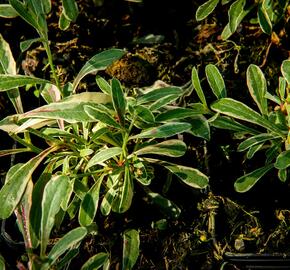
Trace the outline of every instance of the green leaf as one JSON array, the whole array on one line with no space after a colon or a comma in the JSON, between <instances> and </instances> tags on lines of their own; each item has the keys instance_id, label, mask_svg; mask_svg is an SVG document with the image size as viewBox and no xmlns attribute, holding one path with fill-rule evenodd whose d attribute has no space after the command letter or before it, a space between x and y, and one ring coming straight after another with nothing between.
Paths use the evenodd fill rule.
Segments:
<instances>
[{"instance_id":1,"label":"green leaf","mask_svg":"<svg viewBox=\"0 0 290 270\"><path fill-rule=\"evenodd\" d=\"M265 128L266 128L282 137L284 137L284 133L274 124L269 121L256 112L246 105L241 102L235 100L230 98L223 98L213 103L211 107L214 111L225 114L231 117L237 118L237 119L256 124Z\"/></svg>"},{"instance_id":2,"label":"green leaf","mask_svg":"<svg viewBox=\"0 0 290 270\"><path fill-rule=\"evenodd\" d=\"M251 189L267 172L273 168L273 164L270 164L265 166L247 174L239 178L235 181L234 187L236 191L242 193L247 191Z\"/></svg>"},{"instance_id":3,"label":"green leaf","mask_svg":"<svg viewBox=\"0 0 290 270\"><path fill-rule=\"evenodd\" d=\"M78 85L82 78L89 74L94 73L101 70L104 70L115 61L122 57L125 53L123 50L115 49L110 49L97 54L90 59L86 63L82 68L76 77L73 83L73 91L74 93Z\"/></svg>"},{"instance_id":4,"label":"green leaf","mask_svg":"<svg viewBox=\"0 0 290 270\"><path fill-rule=\"evenodd\" d=\"M51 2L51 0L41 0L41 1L43 8L44 13L47 14L51 11L51 5L52 7Z\"/></svg>"},{"instance_id":5,"label":"green leaf","mask_svg":"<svg viewBox=\"0 0 290 270\"><path fill-rule=\"evenodd\" d=\"M287 150L279 154L277 158L274 167L280 170L282 170L288 168L290 165L290 150Z\"/></svg>"},{"instance_id":6,"label":"green leaf","mask_svg":"<svg viewBox=\"0 0 290 270\"><path fill-rule=\"evenodd\" d=\"M88 105L84 106L84 111L88 114L90 118L96 121L97 120L109 126L117 128L121 128L121 126L116 122L114 118L100 107L98 107L86 106Z\"/></svg>"},{"instance_id":7,"label":"green leaf","mask_svg":"<svg viewBox=\"0 0 290 270\"><path fill-rule=\"evenodd\" d=\"M289 85L290 83L290 60L284 60L282 63L281 67L281 71L283 76L286 80Z\"/></svg>"},{"instance_id":8,"label":"green leaf","mask_svg":"<svg viewBox=\"0 0 290 270\"><path fill-rule=\"evenodd\" d=\"M79 13L78 7L76 1L74 0L62 0L63 10L64 14L70 21L75 22Z\"/></svg>"},{"instance_id":9,"label":"green leaf","mask_svg":"<svg viewBox=\"0 0 290 270\"><path fill-rule=\"evenodd\" d=\"M174 122L170 122L157 127L151 128L144 131L137 135L131 137L131 139L140 138L164 138L173 136L184 132L189 130L191 128L191 124L187 123Z\"/></svg>"},{"instance_id":10,"label":"green leaf","mask_svg":"<svg viewBox=\"0 0 290 270\"><path fill-rule=\"evenodd\" d=\"M141 105L137 105L131 110L133 110L132 114L134 115L135 113L138 117L138 120L140 120L146 123L147 123L151 124L155 122L155 119L153 113L146 107Z\"/></svg>"},{"instance_id":11,"label":"green leaf","mask_svg":"<svg viewBox=\"0 0 290 270\"><path fill-rule=\"evenodd\" d=\"M85 168L85 170L88 170L89 168L98 164L101 164L106 161L122 153L122 148L118 147L111 147L113 148L103 149L102 149L99 151L90 159Z\"/></svg>"},{"instance_id":12,"label":"green leaf","mask_svg":"<svg viewBox=\"0 0 290 270\"><path fill-rule=\"evenodd\" d=\"M73 229L67 233L55 244L53 246L48 255L49 262L49 266L53 265L59 257L72 248L82 240L87 234L87 229L82 227L78 227Z\"/></svg>"},{"instance_id":13,"label":"green leaf","mask_svg":"<svg viewBox=\"0 0 290 270\"><path fill-rule=\"evenodd\" d=\"M0 74L5 74L16 75L16 63L14 59L9 45L3 38L1 34L0 35ZM17 113L21 113L23 112L23 108L19 90L15 88L8 91L7 92L8 96L15 109Z\"/></svg>"},{"instance_id":14,"label":"green leaf","mask_svg":"<svg viewBox=\"0 0 290 270\"><path fill-rule=\"evenodd\" d=\"M21 52L24 52L29 49L32 45L33 44L37 42L41 42L44 40L41 38L33 38L35 39L30 39L20 42L20 46Z\"/></svg>"},{"instance_id":15,"label":"green leaf","mask_svg":"<svg viewBox=\"0 0 290 270\"><path fill-rule=\"evenodd\" d=\"M101 203L100 208L102 215L107 216L108 216L111 211L112 205L113 202L116 195L117 183L114 183L116 184L111 187L110 188L105 195Z\"/></svg>"},{"instance_id":16,"label":"green leaf","mask_svg":"<svg viewBox=\"0 0 290 270\"><path fill-rule=\"evenodd\" d=\"M267 100L265 96L267 92L267 83L263 73L259 67L255 65L252 64L248 67L247 72L247 84L251 95L253 99L256 103L261 113L266 116L268 115L268 107Z\"/></svg>"},{"instance_id":17,"label":"green leaf","mask_svg":"<svg viewBox=\"0 0 290 270\"><path fill-rule=\"evenodd\" d=\"M211 64L210 64L205 67L206 75L206 76L210 86L214 94L218 99L226 97L226 89L224 81L218 69L215 65Z\"/></svg>"},{"instance_id":18,"label":"green leaf","mask_svg":"<svg viewBox=\"0 0 290 270\"><path fill-rule=\"evenodd\" d=\"M266 8L265 5L265 0L263 0L258 6L258 20L261 28L263 32L269 35L271 35L272 29L272 25L271 20L268 13Z\"/></svg>"},{"instance_id":19,"label":"green leaf","mask_svg":"<svg viewBox=\"0 0 290 270\"><path fill-rule=\"evenodd\" d=\"M112 90L111 86L105 79L98 75L96 75L96 82L101 91L106 94L110 95L112 94Z\"/></svg>"},{"instance_id":20,"label":"green leaf","mask_svg":"<svg viewBox=\"0 0 290 270\"><path fill-rule=\"evenodd\" d=\"M17 0L9 0L10 5L11 5L16 12L28 23L36 30L38 31L39 30L38 27L37 16L32 11L28 9L27 4L25 4Z\"/></svg>"},{"instance_id":21,"label":"green leaf","mask_svg":"<svg viewBox=\"0 0 290 270\"><path fill-rule=\"evenodd\" d=\"M208 141L210 140L210 129L209 124L207 120L204 116L200 115L201 116L196 116L191 118L187 120L192 126L190 133L197 137L203 138L204 139Z\"/></svg>"},{"instance_id":22,"label":"green leaf","mask_svg":"<svg viewBox=\"0 0 290 270\"><path fill-rule=\"evenodd\" d=\"M203 105L200 111L191 109L189 108L173 107L169 109L164 112L157 115L155 119L158 122L164 122L168 121L177 120L183 119L196 116L197 115L202 114L204 111Z\"/></svg>"},{"instance_id":23,"label":"green leaf","mask_svg":"<svg viewBox=\"0 0 290 270\"><path fill-rule=\"evenodd\" d=\"M281 169L279 170L278 171L278 176L280 181L285 182L287 181L288 177L288 170L286 169Z\"/></svg>"},{"instance_id":24,"label":"green leaf","mask_svg":"<svg viewBox=\"0 0 290 270\"><path fill-rule=\"evenodd\" d=\"M238 151L244 151L253 146L257 144L259 144L266 141L275 139L280 137L267 133L263 133L251 137L242 142L238 147Z\"/></svg>"},{"instance_id":25,"label":"green leaf","mask_svg":"<svg viewBox=\"0 0 290 270\"><path fill-rule=\"evenodd\" d=\"M246 0L237 0L231 5L229 11L228 10L229 24L230 30L233 34L235 32L241 21L240 22L240 17L243 16L244 9L246 2Z\"/></svg>"},{"instance_id":26,"label":"green leaf","mask_svg":"<svg viewBox=\"0 0 290 270\"><path fill-rule=\"evenodd\" d=\"M261 144L256 144L250 147L247 153L247 159L251 159L255 154L256 153L263 147L264 143L259 143Z\"/></svg>"},{"instance_id":27,"label":"green leaf","mask_svg":"<svg viewBox=\"0 0 290 270\"><path fill-rule=\"evenodd\" d=\"M0 17L9 18L14 18L18 16L18 13L16 11L11 5L7 4L0 4Z\"/></svg>"},{"instance_id":28,"label":"green leaf","mask_svg":"<svg viewBox=\"0 0 290 270\"><path fill-rule=\"evenodd\" d=\"M169 96L177 95L180 96L182 95L182 89L178 87L166 87L162 88L154 89L137 98L138 105L139 104L143 104L145 103L159 101L159 100Z\"/></svg>"},{"instance_id":29,"label":"green leaf","mask_svg":"<svg viewBox=\"0 0 290 270\"><path fill-rule=\"evenodd\" d=\"M99 269L109 260L109 256L108 253L107 253L102 252L95 255L88 259L84 265L82 266L81 270L95 270Z\"/></svg>"},{"instance_id":30,"label":"green leaf","mask_svg":"<svg viewBox=\"0 0 290 270\"><path fill-rule=\"evenodd\" d=\"M246 133L254 135L260 133L260 132L250 127L248 127L237 122L231 118L222 116L219 116L212 121L210 121L210 125L215 127L217 128L235 131L240 132L246 132Z\"/></svg>"},{"instance_id":31,"label":"green leaf","mask_svg":"<svg viewBox=\"0 0 290 270\"><path fill-rule=\"evenodd\" d=\"M0 253L0 268L1 270L5 270L6 269L5 265L5 261L2 255Z\"/></svg>"},{"instance_id":32,"label":"green leaf","mask_svg":"<svg viewBox=\"0 0 290 270\"><path fill-rule=\"evenodd\" d=\"M36 168L42 161L50 152L55 151L54 147L47 149L26 163L17 168L17 170L12 174L7 175L6 181L4 185L0 191L0 206L1 204L0 213L0 219L5 219L9 217L17 206L21 199L32 174Z\"/></svg>"},{"instance_id":33,"label":"green leaf","mask_svg":"<svg viewBox=\"0 0 290 270\"><path fill-rule=\"evenodd\" d=\"M61 203L66 194L66 191L68 187L69 178L67 176L63 176L59 175L61 176L56 176L51 179L46 185L43 192L43 196L41 205L42 213L41 219L40 230L41 257L45 257L45 253L48 243L50 234L54 224L56 214L58 213L61 207Z\"/></svg>"},{"instance_id":34,"label":"green leaf","mask_svg":"<svg viewBox=\"0 0 290 270\"><path fill-rule=\"evenodd\" d=\"M278 93L277 93L282 101L285 99L286 87L286 79L284 78L285 76L284 74L285 72L287 77L287 74L284 69L285 69L285 65L283 61L281 68L282 73L284 77L279 77L279 84ZM289 62L289 69L288 69L290 73L290 60ZM289 77L289 83L290 81L290 75ZM287 71L287 66L286 69Z\"/></svg>"},{"instance_id":35,"label":"green leaf","mask_svg":"<svg viewBox=\"0 0 290 270\"><path fill-rule=\"evenodd\" d=\"M121 84L117 79L113 78L112 81L112 99L114 108L117 113L119 121L123 127L125 123L125 118L124 118L126 110L126 101Z\"/></svg>"},{"instance_id":36,"label":"green leaf","mask_svg":"<svg viewBox=\"0 0 290 270\"><path fill-rule=\"evenodd\" d=\"M139 251L140 241L139 232L133 229L129 229L124 232L123 237L123 253L122 266L122 270L129 270L133 269L134 266L137 261L139 255Z\"/></svg>"},{"instance_id":37,"label":"green leaf","mask_svg":"<svg viewBox=\"0 0 290 270\"><path fill-rule=\"evenodd\" d=\"M177 176L186 184L194 188L198 188L201 189L207 187L208 183L208 177L198 170L196 169L184 166L172 164L173 165L165 165L164 167Z\"/></svg>"},{"instance_id":38,"label":"green leaf","mask_svg":"<svg viewBox=\"0 0 290 270\"><path fill-rule=\"evenodd\" d=\"M80 225L85 227L91 225L94 219L97 212L98 205L100 192L101 182L102 184L103 177L99 177L97 181L86 194L83 199L81 203L79 214L79 221Z\"/></svg>"},{"instance_id":39,"label":"green leaf","mask_svg":"<svg viewBox=\"0 0 290 270\"><path fill-rule=\"evenodd\" d=\"M205 96L201 87L200 81L198 75L197 69L194 67L192 70L192 74L191 81L192 79L192 84L200 100L205 107L207 107L207 104Z\"/></svg>"},{"instance_id":40,"label":"green leaf","mask_svg":"<svg viewBox=\"0 0 290 270\"><path fill-rule=\"evenodd\" d=\"M68 19L65 14L63 10L59 18L58 25L61 30L67 30L70 26L71 20Z\"/></svg>"},{"instance_id":41,"label":"green leaf","mask_svg":"<svg viewBox=\"0 0 290 270\"><path fill-rule=\"evenodd\" d=\"M0 74L0 92L1 92L13 89L19 87L24 86L30 84L43 84L50 83L49 81L42 79L24 75L8 75Z\"/></svg>"},{"instance_id":42,"label":"green leaf","mask_svg":"<svg viewBox=\"0 0 290 270\"><path fill-rule=\"evenodd\" d=\"M204 19L212 13L216 7L219 2L219 0L209 0L200 6L198 8L196 12L196 20L199 21L203 20Z\"/></svg>"},{"instance_id":43,"label":"green leaf","mask_svg":"<svg viewBox=\"0 0 290 270\"><path fill-rule=\"evenodd\" d=\"M230 23L228 23L223 30L221 36L222 40L226 40L235 32L231 31L230 27ZM250 6L252 7L248 7L250 8L246 10L243 10L240 14L238 18L236 18L235 25L237 25L238 26L244 18L251 10L253 6Z\"/></svg>"},{"instance_id":44,"label":"green leaf","mask_svg":"<svg viewBox=\"0 0 290 270\"><path fill-rule=\"evenodd\" d=\"M80 122L84 122L86 121L91 122L95 121L85 112L84 107L89 105L92 106L102 103L107 103L111 101L110 97L102 93L85 92L80 94L76 94L62 100L62 101L49 104L38 108L21 115L18 115L19 119L34 118L53 119L58 120L62 119L66 121L71 123Z\"/></svg>"},{"instance_id":45,"label":"green leaf","mask_svg":"<svg viewBox=\"0 0 290 270\"><path fill-rule=\"evenodd\" d=\"M149 107L149 110L153 112L158 110L169 104L171 104L181 96L180 94L173 94L175 95L171 95L163 97L158 100L154 101Z\"/></svg>"},{"instance_id":46,"label":"green leaf","mask_svg":"<svg viewBox=\"0 0 290 270\"><path fill-rule=\"evenodd\" d=\"M147 194L153 204L157 205L160 209L162 213L171 218L178 219L181 213L181 210L176 204L157 193L155 193L150 190L148 190Z\"/></svg>"},{"instance_id":47,"label":"green leaf","mask_svg":"<svg viewBox=\"0 0 290 270\"><path fill-rule=\"evenodd\" d=\"M117 213L123 213L127 211L130 207L132 202L134 186L133 185L133 181L129 166L130 165L126 164L125 167L124 177L122 185L118 187L116 191L116 195L112 204L112 210Z\"/></svg>"},{"instance_id":48,"label":"green leaf","mask_svg":"<svg viewBox=\"0 0 290 270\"><path fill-rule=\"evenodd\" d=\"M185 143L179 140L168 140L163 142L152 145L146 146L134 152L134 154L139 155L154 154L167 156L174 157L180 157L184 155L186 151L187 148Z\"/></svg>"}]
</instances>

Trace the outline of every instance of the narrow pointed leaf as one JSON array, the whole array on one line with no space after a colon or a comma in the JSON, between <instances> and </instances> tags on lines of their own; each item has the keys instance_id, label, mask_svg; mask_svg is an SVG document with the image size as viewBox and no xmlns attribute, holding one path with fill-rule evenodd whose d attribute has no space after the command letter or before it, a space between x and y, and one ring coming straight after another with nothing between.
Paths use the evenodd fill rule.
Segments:
<instances>
[{"instance_id":1,"label":"narrow pointed leaf","mask_svg":"<svg viewBox=\"0 0 290 270\"><path fill-rule=\"evenodd\" d=\"M133 196L133 192L134 188L133 185L133 181L129 166L130 165L126 165L125 168L124 177L122 185L117 189L117 191L116 195L112 204L112 210L117 213L123 213L127 211L130 207L132 202Z\"/></svg>"},{"instance_id":2,"label":"narrow pointed leaf","mask_svg":"<svg viewBox=\"0 0 290 270\"><path fill-rule=\"evenodd\" d=\"M19 87L24 86L30 84L43 84L50 83L49 81L42 79L24 75L6 75L0 74L0 92L10 90Z\"/></svg>"},{"instance_id":3,"label":"narrow pointed leaf","mask_svg":"<svg viewBox=\"0 0 290 270\"><path fill-rule=\"evenodd\" d=\"M7 4L0 4L0 17L7 18L14 18L18 16L18 13L16 11L11 5Z\"/></svg>"},{"instance_id":4,"label":"narrow pointed leaf","mask_svg":"<svg viewBox=\"0 0 290 270\"><path fill-rule=\"evenodd\" d=\"M224 81L218 69L215 65L211 64L208 64L205 69L206 73L207 79L212 90L214 94L218 99L226 97L226 89Z\"/></svg>"},{"instance_id":5,"label":"narrow pointed leaf","mask_svg":"<svg viewBox=\"0 0 290 270\"><path fill-rule=\"evenodd\" d=\"M281 68L282 73L284 77L279 77L279 84L278 93L277 93L282 101L285 99L286 87L286 81L285 76L289 76L289 83L290 81L290 75L287 75L288 70L290 73L290 60L289 62L289 66L287 69L286 65L287 67L287 62L283 61ZM285 73L285 69L286 67L286 71ZM286 73L285 75L283 74Z\"/></svg>"},{"instance_id":6,"label":"narrow pointed leaf","mask_svg":"<svg viewBox=\"0 0 290 270\"><path fill-rule=\"evenodd\" d=\"M148 146L147 146L136 151L136 152L133 153L137 155L152 154L163 155L173 157L179 157L184 155L187 149L186 144L183 142L179 140L169 140L163 142Z\"/></svg>"},{"instance_id":7,"label":"narrow pointed leaf","mask_svg":"<svg viewBox=\"0 0 290 270\"><path fill-rule=\"evenodd\" d=\"M117 113L118 117L118 118L122 126L124 126L125 120L124 116L126 111L126 101L121 84L117 79L113 78L112 83L112 99L114 108Z\"/></svg>"},{"instance_id":8,"label":"narrow pointed leaf","mask_svg":"<svg viewBox=\"0 0 290 270\"><path fill-rule=\"evenodd\" d=\"M43 196L41 206L42 212L40 228L40 238L41 256L45 255L46 248L48 244L50 234L54 224L56 214L60 211L61 203L66 194L66 191L68 187L69 178L66 176L56 176L50 180L46 185L43 192Z\"/></svg>"},{"instance_id":9,"label":"narrow pointed leaf","mask_svg":"<svg viewBox=\"0 0 290 270\"><path fill-rule=\"evenodd\" d=\"M97 54L90 59L83 67L78 74L73 83L73 91L74 93L78 85L82 78L89 74L94 73L101 70L104 70L115 61L122 57L125 53L123 50L115 49L110 49Z\"/></svg>"},{"instance_id":10,"label":"narrow pointed leaf","mask_svg":"<svg viewBox=\"0 0 290 270\"><path fill-rule=\"evenodd\" d=\"M132 270L137 260L139 255L139 251L140 241L139 232L133 229L128 229L130 230L125 231L123 235L123 253L122 266L122 270Z\"/></svg>"},{"instance_id":11,"label":"narrow pointed leaf","mask_svg":"<svg viewBox=\"0 0 290 270\"><path fill-rule=\"evenodd\" d=\"M197 115L202 114L204 111L203 105L200 111L191 109L189 108L181 108L179 107L173 108L157 115L155 119L156 121L161 122L165 122L174 120L178 120L196 116Z\"/></svg>"},{"instance_id":12,"label":"narrow pointed leaf","mask_svg":"<svg viewBox=\"0 0 290 270\"><path fill-rule=\"evenodd\" d=\"M244 151L253 146L257 144L278 138L280 137L267 133L263 133L251 137L242 142L238 147L238 151Z\"/></svg>"},{"instance_id":13,"label":"narrow pointed leaf","mask_svg":"<svg viewBox=\"0 0 290 270\"><path fill-rule=\"evenodd\" d=\"M79 227L70 231L66 234L55 244L53 246L48 255L49 261L49 265L53 265L60 256L80 242L87 234L87 229L83 227Z\"/></svg>"},{"instance_id":14,"label":"narrow pointed leaf","mask_svg":"<svg viewBox=\"0 0 290 270\"><path fill-rule=\"evenodd\" d=\"M111 187L107 192L104 197L101 203L100 208L102 215L107 216L108 216L111 211L112 207L112 204L116 195L116 191L117 187L116 188L117 183Z\"/></svg>"},{"instance_id":15,"label":"narrow pointed leaf","mask_svg":"<svg viewBox=\"0 0 290 270\"><path fill-rule=\"evenodd\" d=\"M246 105L241 102L235 100L230 98L223 98L213 103L211 107L213 110L223 114L225 114L231 117L232 117L264 127L281 136L284 137L284 133L274 124L269 121L256 112Z\"/></svg>"},{"instance_id":16,"label":"narrow pointed leaf","mask_svg":"<svg viewBox=\"0 0 290 270\"><path fill-rule=\"evenodd\" d=\"M260 133L260 132L252 128L246 126L236 121L231 118L222 116L218 116L214 121L210 122L210 125L215 127L217 128L235 131L240 132L245 132L254 135Z\"/></svg>"},{"instance_id":17,"label":"narrow pointed leaf","mask_svg":"<svg viewBox=\"0 0 290 270\"><path fill-rule=\"evenodd\" d=\"M230 23L228 23L223 30L221 36L222 40L226 40L235 32L231 31L230 27ZM250 7L250 8L239 13L240 14L238 18L236 18L235 26L236 25L238 26L247 14L251 11L252 7Z\"/></svg>"},{"instance_id":18,"label":"narrow pointed leaf","mask_svg":"<svg viewBox=\"0 0 290 270\"><path fill-rule=\"evenodd\" d=\"M169 104L171 104L178 99L181 95L179 94L172 94L174 95L170 95L160 98L160 99L155 101L149 106L149 110L153 112L158 110Z\"/></svg>"},{"instance_id":19,"label":"narrow pointed leaf","mask_svg":"<svg viewBox=\"0 0 290 270\"><path fill-rule=\"evenodd\" d=\"M85 112L84 107L88 105L95 106L97 107L97 104L110 102L111 100L109 96L102 93L85 92L80 94L76 94L62 100L63 101L51 103L28 112L19 116L20 119L33 118L53 119L57 120L61 119L71 123L80 122L84 122L86 121L91 122L96 121Z\"/></svg>"},{"instance_id":20,"label":"narrow pointed leaf","mask_svg":"<svg viewBox=\"0 0 290 270\"><path fill-rule=\"evenodd\" d=\"M103 178L101 176L97 181L86 194L83 199L80 207L79 216L79 221L80 225L85 227L91 225L96 215L98 206L100 189Z\"/></svg>"},{"instance_id":21,"label":"narrow pointed leaf","mask_svg":"<svg viewBox=\"0 0 290 270\"><path fill-rule=\"evenodd\" d=\"M28 23L32 26L33 26L34 29L38 30L38 26L37 17L34 13L28 10L25 4L24 4L18 0L9 0L10 5L12 6L15 11Z\"/></svg>"},{"instance_id":22,"label":"narrow pointed leaf","mask_svg":"<svg viewBox=\"0 0 290 270\"><path fill-rule=\"evenodd\" d=\"M0 191L0 206L1 204L0 213L0 219L5 219L9 217L13 212L16 207L20 201L22 197L28 182L30 179L32 174L36 168L49 153L55 150L55 148L49 148L44 151L26 163L22 165L11 175L7 176L6 182Z\"/></svg>"},{"instance_id":23,"label":"narrow pointed leaf","mask_svg":"<svg viewBox=\"0 0 290 270\"><path fill-rule=\"evenodd\" d=\"M273 168L273 164L270 164L265 166L247 174L239 178L235 181L234 187L236 191L241 193L246 192L252 188L267 172Z\"/></svg>"},{"instance_id":24,"label":"narrow pointed leaf","mask_svg":"<svg viewBox=\"0 0 290 270\"><path fill-rule=\"evenodd\" d=\"M121 128L121 126L117 123L113 117L103 110L101 108L89 106L84 106L84 111L89 115L91 119L100 121L101 122L109 126L117 128Z\"/></svg>"},{"instance_id":25,"label":"narrow pointed leaf","mask_svg":"<svg viewBox=\"0 0 290 270\"><path fill-rule=\"evenodd\" d=\"M146 123L154 123L155 121L154 115L153 114L151 110L146 107L141 105L137 105L137 106L133 108L134 112L138 117L138 119Z\"/></svg>"},{"instance_id":26,"label":"narrow pointed leaf","mask_svg":"<svg viewBox=\"0 0 290 270\"><path fill-rule=\"evenodd\" d=\"M165 88L160 88L150 91L139 97L138 98L137 100L138 104L143 104L145 103L159 101L159 100L169 96L178 95L182 96L182 89L178 87L163 87Z\"/></svg>"},{"instance_id":27,"label":"narrow pointed leaf","mask_svg":"<svg viewBox=\"0 0 290 270\"><path fill-rule=\"evenodd\" d=\"M62 0L63 7L63 11L66 17L70 20L74 22L76 21L77 17L79 12L77 4L75 0Z\"/></svg>"},{"instance_id":28,"label":"narrow pointed leaf","mask_svg":"<svg viewBox=\"0 0 290 270\"><path fill-rule=\"evenodd\" d=\"M255 65L252 64L248 67L247 72L247 84L251 95L253 99L256 103L260 111L263 115L268 115L268 107L267 100L265 96L267 92L267 83L263 73L259 67Z\"/></svg>"},{"instance_id":29,"label":"narrow pointed leaf","mask_svg":"<svg viewBox=\"0 0 290 270\"><path fill-rule=\"evenodd\" d=\"M165 165L164 167L166 168L181 179L184 183L194 188L198 188L200 189L205 188L208 184L208 177L198 170L193 168L183 166L179 165Z\"/></svg>"},{"instance_id":30,"label":"narrow pointed leaf","mask_svg":"<svg viewBox=\"0 0 290 270\"><path fill-rule=\"evenodd\" d=\"M167 123L158 127L151 128L142 132L139 134L131 137L131 139L138 138L164 138L173 136L184 132L189 130L191 128L191 124L187 123L173 122L169 122L171 123Z\"/></svg>"},{"instance_id":31,"label":"narrow pointed leaf","mask_svg":"<svg viewBox=\"0 0 290 270\"><path fill-rule=\"evenodd\" d=\"M219 2L219 0L209 0L200 6L198 8L196 12L196 20L199 21L203 20L204 19L212 13L216 7Z\"/></svg>"},{"instance_id":32,"label":"narrow pointed leaf","mask_svg":"<svg viewBox=\"0 0 290 270\"><path fill-rule=\"evenodd\" d=\"M198 75L197 69L194 67L192 70L192 74L191 81L192 79L192 84L200 100L205 107L207 107L207 104L205 96L202 89Z\"/></svg>"},{"instance_id":33,"label":"narrow pointed leaf","mask_svg":"<svg viewBox=\"0 0 290 270\"><path fill-rule=\"evenodd\" d=\"M261 144L256 144L250 147L248 151L247 152L246 157L247 155L247 159L249 159L253 158L253 156L263 147L264 143L259 143Z\"/></svg>"},{"instance_id":34,"label":"narrow pointed leaf","mask_svg":"<svg viewBox=\"0 0 290 270\"><path fill-rule=\"evenodd\" d=\"M3 38L1 34L0 35L0 74L5 74L16 75L16 63L14 59L9 45ZM7 92L8 96L14 107L17 113L23 113L23 108L19 90L15 88L8 91Z\"/></svg>"},{"instance_id":35,"label":"narrow pointed leaf","mask_svg":"<svg viewBox=\"0 0 290 270\"><path fill-rule=\"evenodd\" d=\"M110 84L103 78L101 76L97 75L96 78L96 82L101 91L105 93L106 94L111 95L112 93L112 89Z\"/></svg>"},{"instance_id":36,"label":"narrow pointed leaf","mask_svg":"<svg viewBox=\"0 0 290 270\"><path fill-rule=\"evenodd\" d=\"M88 170L89 168L98 164L100 164L122 153L122 148L118 147L113 147L111 148L99 150L89 161L86 166L85 170Z\"/></svg>"},{"instance_id":37,"label":"narrow pointed leaf","mask_svg":"<svg viewBox=\"0 0 290 270\"><path fill-rule=\"evenodd\" d=\"M269 35L271 35L272 29L272 23L266 8L264 2L266 1L264 0L258 6L258 20L261 28L263 32Z\"/></svg>"},{"instance_id":38,"label":"narrow pointed leaf","mask_svg":"<svg viewBox=\"0 0 290 270\"><path fill-rule=\"evenodd\" d=\"M104 266L107 261L109 260L109 256L108 253L107 253L102 252L95 255L88 259L84 265L82 266L81 270L95 270L99 269L103 266Z\"/></svg>"},{"instance_id":39,"label":"narrow pointed leaf","mask_svg":"<svg viewBox=\"0 0 290 270\"><path fill-rule=\"evenodd\" d=\"M288 168L290 165L290 150L287 150L285 151L280 154L279 155L276 160L275 164L275 168L282 170Z\"/></svg>"},{"instance_id":40,"label":"narrow pointed leaf","mask_svg":"<svg viewBox=\"0 0 290 270\"><path fill-rule=\"evenodd\" d=\"M246 0L237 0L231 5L229 11L228 10L229 22L229 26L232 33L234 33L239 25L240 23L240 16L242 16L246 2Z\"/></svg>"}]
</instances>

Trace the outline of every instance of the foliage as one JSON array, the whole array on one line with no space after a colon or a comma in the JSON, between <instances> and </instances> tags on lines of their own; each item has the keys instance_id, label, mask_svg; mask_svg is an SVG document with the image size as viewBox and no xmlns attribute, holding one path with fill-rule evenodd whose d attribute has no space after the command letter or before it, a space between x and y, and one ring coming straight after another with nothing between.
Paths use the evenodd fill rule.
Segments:
<instances>
[{"instance_id":1,"label":"foliage","mask_svg":"<svg viewBox=\"0 0 290 270\"><path fill-rule=\"evenodd\" d=\"M222 6L229 6L228 11L228 24L225 26L221 35L222 39L226 40L235 32L240 24L249 13L255 10L257 17L251 20L252 23L258 23L260 27L263 32L269 35L272 33L273 27L276 24L283 18L284 14L289 3L289 1L285 0L281 1L275 0L260 0L254 1L238 0L221 0L223 1L215 0L206 0L203 4L199 6L196 12L196 20L200 21L207 18L216 8L218 11L220 3Z\"/></svg>"},{"instance_id":2,"label":"foliage","mask_svg":"<svg viewBox=\"0 0 290 270\"><path fill-rule=\"evenodd\" d=\"M247 70L247 83L250 94L257 107L258 111L251 108L242 102L226 97L225 84L217 68L210 64L206 68L206 74L208 82L217 100L212 103L210 107L215 113L209 120L211 126L218 128L235 131L244 139L239 145L237 151L247 151L246 158L250 159L259 151L264 151L266 156L265 162L265 166L247 174L237 179L234 186L236 191L241 192L245 192L252 188L267 172L274 168L278 169L278 176L281 181L285 182L288 178L289 156L289 122L290 118L289 113L289 91L288 89L290 60L285 60L282 65L281 69L283 76L279 78L279 87L275 95L271 94L267 89L267 83L263 73L258 66L251 64ZM200 99L205 105L204 95L199 80L196 69L194 67L192 79L195 89ZM276 107L270 111L268 101L275 103ZM244 122L243 124L238 121Z\"/></svg>"},{"instance_id":3,"label":"foliage","mask_svg":"<svg viewBox=\"0 0 290 270\"><path fill-rule=\"evenodd\" d=\"M16 114L8 116L0 121L0 129L6 132L24 148L2 150L0 156L25 152L31 152L37 154L25 163L19 163L10 168L0 194L0 219L7 219L15 212L24 239L31 269L48 269L65 267L78 253L80 243L87 235L95 230L95 220L98 209L104 215L109 215L111 211L119 213L125 213L132 204L135 184L143 186L149 197L153 194L147 187L155 177L154 168L161 165L184 183L192 187L202 189L208 185L208 177L196 169L175 164L170 159L183 156L188 148L179 135L185 132L200 135L191 124L198 116L200 122L205 109L201 103L193 104L194 109L178 107L176 101L184 95L184 89L171 86L138 93L124 90L118 79L112 79L110 83L97 75L96 81L102 92L93 92L75 93L80 82L86 75L105 69L124 54L123 50L112 49L96 54L82 68L73 81L64 86L57 77L50 50L46 17L51 9L51 1L26 1L10 0L9 12L14 12L31 25L39 33L39 38L20 43L22 50L27 50L33 42L41 42L47 54L52 73L53 81L17 74L15 62L7 42L1 37L1 60L0 91L7 93L15 108ZM138 257L139 251L139 233L135 230L124 231L123 269L132 269ZM20 92L23 86L40 84L40 92L47 104L26 112L23 111ZM73 220L77 218L80 226L69 231L63 236L48 250L52 229L59 228L66 218ZM108 253L98 253L83 265L82 269L109 267L110 261ZM62 1L63 11L60 20L75 21L77 14L77 7L74 1ZM155 193L153 198L160 198L157 203L173 213L170 215L177 218L181 211L170 201ZM34 143L35 137L42 139L42 143L39 147Z\"/></svg>"}]
</instances>

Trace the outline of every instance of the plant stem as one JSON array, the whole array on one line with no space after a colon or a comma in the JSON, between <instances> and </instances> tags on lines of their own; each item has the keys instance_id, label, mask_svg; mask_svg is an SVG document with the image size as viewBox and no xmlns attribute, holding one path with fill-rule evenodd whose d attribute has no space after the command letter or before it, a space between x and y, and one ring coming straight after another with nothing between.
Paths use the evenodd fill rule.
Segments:
<instances>
[{"instance_id":1,"label":"plant stem","mask_svg":"<svg viewBox=\"0 0 290 270\"><path fill-rule=\"evenodd\" d=\"M37 147L36 147L30 143L24 140L18 136L16 135L11 135L11 136L14 140L18 142L24 146L25 146L30 149L32 149L30 150L38 154L42 152L43 150Z\"/></svg>"},{"instance_id":2,"label":"plant stem","mask_svg":"<svg viewBox=\"0 0 290 270\"><path fill-rule=\"evenodd\" d=\"M48 59L52 74L53 77L55 81L55 83L58 89L62 92L61 90L61 86L58 78L56 72L55 67L53 63L53 60L50 47L48 42L46 39L43 43L43 45L47 54Z\"/></svg>"}]
</instances>

